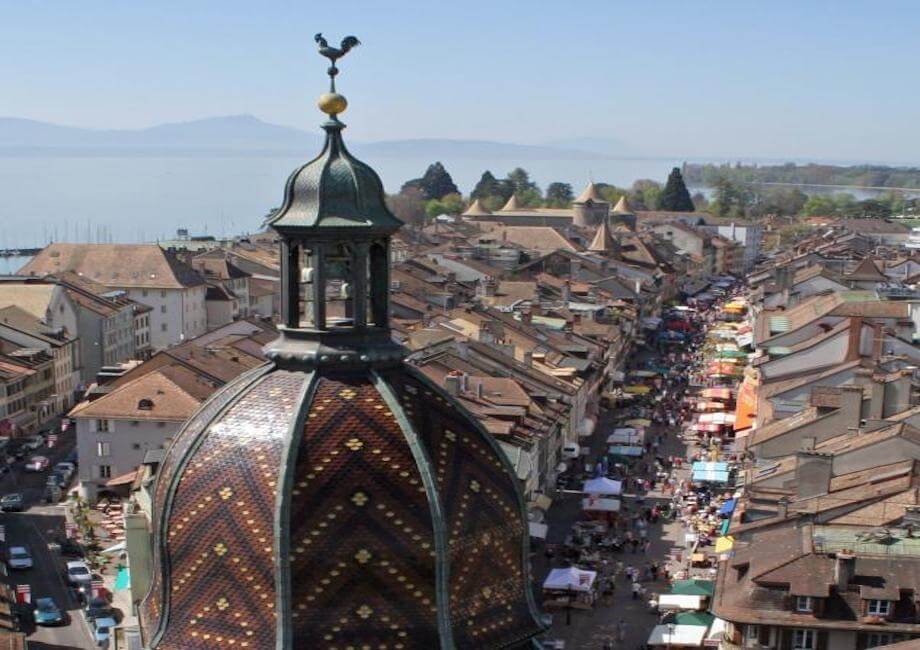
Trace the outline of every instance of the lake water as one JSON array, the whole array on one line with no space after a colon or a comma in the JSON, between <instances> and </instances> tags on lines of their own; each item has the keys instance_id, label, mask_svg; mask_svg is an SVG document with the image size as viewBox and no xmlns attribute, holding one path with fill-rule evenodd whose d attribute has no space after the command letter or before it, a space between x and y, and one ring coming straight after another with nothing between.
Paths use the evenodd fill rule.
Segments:
<instances>
[{"instance_id":1,"label":"lake water","mask_svg":"<svg viewBox=\"0 0 920 650\"><path fill-rule=\"evenodd\" d=\"M266 213L280 203L285 181L290 172L304 162L304 157L242 157L0 157L0 249L42 246L49 241L112 241L133 242L172 238L178 228L187 228L195 234L231 235L258 230ZM483 160L445 157L441 159L463 193L468 193L486 168L499 178L518 164L527 169L542 188L552 181L569 182L578 193L589 178L628 187L636 179L651 178L663 183L672 167L682 164L677 158L629 158L594 160ZM396 192L405 180L420 176L432 160L404 158L367 159L380 174L388 192Z\"/></svg>"},{"instance_id":2,"label":"lake water","mask_svg":"<svg viewBox=\"0 0 920 650\"><path fill-rule=\"evenodd\" d=\"M177 228L189 228L194 234L230 235L258 230L265 214L280 203L287 176L305 160L285 157L156 158L0 157L0 248L38 247L49 241L148 241L173 237ZM612 160L529 160L520 163L542 187L553 181L571 182L577 193L590 178L625 186L640 178L653 178L663 182L678 160L616 159ZM486 168L500 177L519 164L515 161L485 161L469 159L442 160L464 194L469 192ZM388 191L395 192L408 179L420 176L432 160L390 159L367 160L380 174Z\"/></svg>"},{"instance_id":3,"label":"lake water","mask_svg":"<svg viewBox=\"0 0 920 650\"><path fill-rule=\"evenodd\" d=\"M7 275L14 274L32 258L25 256L14 256L12 257L0 257L0 275Z\"/></svg>"}]
</instances>

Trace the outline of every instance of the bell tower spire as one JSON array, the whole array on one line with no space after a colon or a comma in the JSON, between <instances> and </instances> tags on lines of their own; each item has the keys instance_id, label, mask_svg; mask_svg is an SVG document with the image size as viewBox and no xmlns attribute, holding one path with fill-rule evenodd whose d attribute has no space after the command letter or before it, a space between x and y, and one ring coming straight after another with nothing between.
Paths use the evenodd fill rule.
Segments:
<instances>
[{"instance_id":1,"label":"bell tower spire","mask_svg":"<svg viewBox=\"0 0 920 650\"><path fill-rule=\"evenodd\" d=\"M335 80L339 72L336 61L361 42L353 36L346 37L339 48L330 47L320 33L315 38L321 55L329 59L330 91L319 96L318 107L330 118L321 126L327 135L321 154L292 173L287 182L283 205L267 222L281 237L282 309L281 337L266 348L266 354L278 364L298 367L327 365L360 366L398 363L405 351L391 340L389 325L389 265L390 237L403 224L386 207L382 183L372 168L350 155L341 136L345 126L337 117L349 106L345 97L336 91Z\"/></svg>"}]
</instances>

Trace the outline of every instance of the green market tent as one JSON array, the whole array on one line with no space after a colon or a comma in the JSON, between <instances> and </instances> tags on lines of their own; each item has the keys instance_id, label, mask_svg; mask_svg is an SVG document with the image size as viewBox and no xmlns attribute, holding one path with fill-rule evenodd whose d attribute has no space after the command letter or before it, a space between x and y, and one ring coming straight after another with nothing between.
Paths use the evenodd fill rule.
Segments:
<instances>
[{"instance_id":1,"label":"green market tent","mask_svg":"<svg viewBox=\"0 0 920 650\"><path fill-rule=\"evenodd\" d=\"M680 580L673 583L670 593L682 595L691 595L712 596L714 593L714 582L705 580L696 579Z\"/></svg>"},{"instance_id":2,"label":"green market tent","mask_svg":"<svg viewBox=\"0 0 920 650\"><path fill-rule=\"evenodd\" d=\"M714 619L714 615L708 612L688 612L679 612L674 615L674 621L676 625L692 625L703 626L708 628L712 623Z\"/></svg>"}]
</instances>

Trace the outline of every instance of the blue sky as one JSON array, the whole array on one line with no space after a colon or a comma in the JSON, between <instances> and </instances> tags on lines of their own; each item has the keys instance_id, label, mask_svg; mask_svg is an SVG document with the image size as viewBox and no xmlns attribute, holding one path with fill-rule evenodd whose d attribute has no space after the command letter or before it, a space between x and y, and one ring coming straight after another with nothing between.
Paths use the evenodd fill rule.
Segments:
<instances>
[{"instance_id":1,"label":"blue sky","mask_svg":"<svg viewBox=\"0 0 920 650\"><path fill-rule=\"evenodd\" d=\"M313 101L324 86L324 63L314 52L313 34L320 30L333 42L352 32L364 43L341 63L340 87L352 104L345 117L351 138L369 140L429 137L484 139L531 143L592 134L621 140L628 154L750 157L858 161L920 162L920 131L917 127L920 3L888 1L722 2L436 2L242 2L231 0L124 2L0 0L0 114L98 128L138 127L216 115L250 113L274 123L312 129L320 120Z\"/></svg>"}]
</instances>

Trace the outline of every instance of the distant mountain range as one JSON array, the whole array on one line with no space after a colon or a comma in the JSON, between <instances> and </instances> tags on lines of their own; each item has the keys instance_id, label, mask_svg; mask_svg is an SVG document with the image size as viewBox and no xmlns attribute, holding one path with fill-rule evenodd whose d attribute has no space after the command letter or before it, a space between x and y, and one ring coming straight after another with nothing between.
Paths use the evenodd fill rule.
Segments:
<instances>
[{"instance_id":1,"label":"distant mountain range","mask_svg":"<svg viewBox=\"0 0 920 650\"><path fill-rule=\"evenodd\" d=\"M122 155L127 156L288 155L303 156L317 150L321 143L322 136L293 128L271 124L250 115L235 115L164 124L142 129L101 130L64 126L20 118L0 118L0 156L75 156ZM384 158L428 158L435 160L439 157L508 160L588 160L615 157L615 140L574 138L570 141L558 140L543 144L519 144L479 140L419 139L348 143L355 153Z\"/></svg>"}]
</instances>

